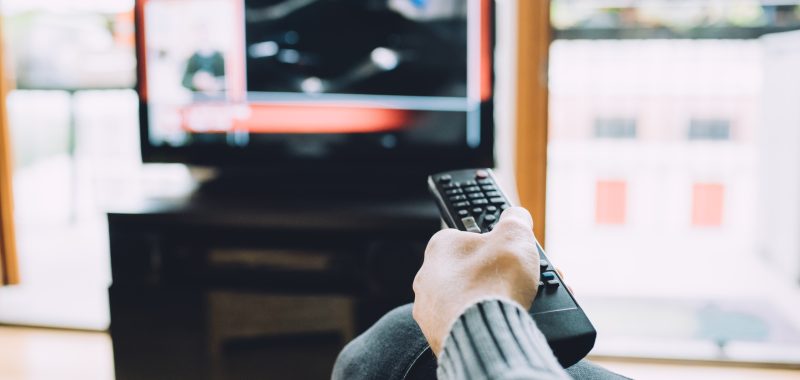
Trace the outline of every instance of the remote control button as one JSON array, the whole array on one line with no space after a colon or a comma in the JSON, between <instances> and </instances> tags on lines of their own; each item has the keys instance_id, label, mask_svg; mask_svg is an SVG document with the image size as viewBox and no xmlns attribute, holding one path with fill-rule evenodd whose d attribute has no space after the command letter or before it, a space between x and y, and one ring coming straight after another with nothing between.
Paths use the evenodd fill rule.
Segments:
<instances>
[{"instance_id":1,"label":"remote control button","mask_svg":"<svg viewBox=\"0 0 800 380\"><path fill-rule=\"evenodd\" d=\"M464 186L477 186L478 184L477 182L472 180L468 180L463 183Z\"/></svg>"},{"instance_id":2,"label":"remote control button","mask_svg":"<svg viewBox=\"0 0 800 380\"><path fill-rule=\"evenodd\" d=\"M484 221L488 222L492 222L496 220L497 219L495 215L489 214L484 217Z\"/></svg>"},{"instance_id":3,"label":"remote control button","mask_svg":"<svg viewBox=\"0 0 800 380\"><path fill-rule=\"evenodd\" d=\"M545 273L541 273L541 280L546 282L557 279L556 278L555 273L551 272L543 272Z\"/></svg>"},{"instance_id":4,"label":"remote control button","mask_svg":"<svg viewBox=\"0 0 800 380\"><path fill-rule=\"evenodd\" d=\"M488 201L486 199L482 198L480 199L476 199L472 200L472 204L477 205L487 205L488 203Z\"/></svg>"},{"instance_id":5,"label":"remote control button","mask_svg":"<svg viewBox=\"0 0 800 380\"><path fill-rule=\"evenodd\" d=\"M495 186L493 185L484 185L480 187L485 191L493 191L497 190Z\"/></svg>"},{"instance_id":6,"label":"remote control button","mask_svg":"<svg viewBox=\"0 0 800 380\"><path fill-rule=\"evenodd\" d=\"M469 215L469 212L467 210L463 209L461 210L459 210L458 213L459 216L464 217Z\"/></svg>"},{"instance_id":7,"label":"remote control button","mask_svg":"<svg viewBox=\"0 0 800 380\"><path fill-rule=\"evenodd\" d=\"M489 201L494 204L503 204L505 203L505 199L501 197L493 197L495 198L491 198Z\"/></svg>"},{"instance_id":8,"label":"remote control button","mask_svg":"<svg viewBox=\"0 0 800 380\"><path fill-rule=\"evenodd\" d=\"M467 194L468 198L473 199L483 198L485 196L481 193L480 192L476 193L471 193Z\"/></svg>"},{"instance_id":9,"label":"remote control button","mask_svg":"<svg viewBox=\"0 0 800 380\"><path fill-rule=\"evenodd\" d=\"M491 205L487 207L486 208L487 212L495 212L497 211L497 207L496 207L492 205Z\"/></svg>"},{"instance_id":10,"label":"remote control button","mask_svg":"<svg viewBox=\"0 0 800 380\"><path fill-rule=\"evenodd\" d=\"M479 188L481 187L475 186L464 187L464 191L469 192L478 192L482 189Z\"/></svg>"},{"instance_id":11,"label":"remote control button","mask_svg":"<svg viewBox=\"0 0 800 380\"><path fill-rule=\"evenodd\" d=\"M472 212L475 214L481 214L483 211L483 209L479 207L476 207L472 209Z\"/></svg>"},{"instance_id":12,"label":"remote control button","mask_svg":"<svg viewBox=\"0 0 800 380\"><path fill-rule=\"evenodd\" d=\"M451 202L462 201L467 199L468 198L464 195L453 195L455 196L450 196L449 199Z\"/></svg>"},{"instance_id":13,"label":"remote control button","mask_svg":"<svg viewBox=\"0 0 800 380\"><path fill-rule=\"evenodd\" d=\"M461 219L461 220L465 227L466 231L471 232L475 232L479 233L481 232L480 228L473 217L469 216L470 217L465 217Z\"/></svg>"},{"instance_id":14,"label":"remote control button","mask_svg":"<svg viewBox=\"0 0 800 380\"><path fill-rule=\"evenodd\" d=\"M546 260L540 260L540 269L542 270L546 269L549 265L549 262Z\"/></svg>"},{"instance_id":15,"label":"remote control button","mask_svg":"<svg viewBox=\"0 0 800 380\"><path fill-rule=\"evenodd\" d=\"M503 204L499 206L501 210L505 210L509 208L510 206L506 204Z\"/></svg>"},{"instance_id":16,"label":"remote control button","mask_svg":"<svg viewBox=\"0 0 800 380\"><path fill-rule=\"evenodd\" d=\"M452 176L450 175L443 175L439 177L439 182L442 183L448 183L452 181Z\"/></svg>"},{"instance_id":17,"label":"remote control button","mask_svg":"<svg viewBox=\"0 0 800 380\"><path fill-rule=\"evenodd\" d=\"M559 286L559 282L556 280L549 280L551 281L547 281L546 284L549 287L557 287Z\"/></svg>"},{"instance_id":18,"label":"remote control button","mask_svg":"<svg viewBox=\"0 0 800 380\"><path fill-rule=\"evenodd\" d=\"M454 207L457 208L465 208L470 206L470 202L465 201L463 202L458 202L453 204Z\"/></svg>"},{"instance_id":19,"label":"remote control button","mask_svg":"<svg viewBox=\"0 0 800 380\"><path fill-rule=\"evenodd\" d=\"M446 190L452 189L456 188L456 185L452 183L447 183L449 184L445 184L441 185L442 188Z\"/></svg>"},{"instance_id":20,"label":"remote control button","mask_svg":"<svg viewBox=\"0 0 800 380\"><path fill-rule=\"evenodd\" d=\"M492 223L487 226L487 231L492 231L496 225L496 223Z\"/></svg>"},{"instance_id":21,"label":"remote control button","mask_svg":"<svg viewBox=\"0 0 800 380\"><path fill-rule=\"evenodd\" d=\"M486 170L477 170L475 174L476 179L482 179L487 178L489 174L488 173Z\"/></svg>"},{"instance_id":22,"label":"remote control button","mask_svg":"<svg viewBox=\"0 0 800 380\"><path fill-rule=\"evenodd\" d=\"M446 190L445 194L448 195L454 195L462 193L462 190L459 188L453 188L455 189Z\"/></svg>"},{"instance_id":23,"label":"remote control button","mask_svg":"<svg viewBox=\"0 0 800 380\"><path fill-rule=\"evenodd\" d=\"M492 180L490 179L480 179L476 182L479 184L484 185L490 185L492 184Z\"/></svg>"},{"instance_id":24,"label":"remote control button","mask_svg":"<svg viewBox=\"0 0 800 380\"><path fill-rule=\"evenodd\" d=\"M538 284L539 287L543 287L545 284L544 282L540 281Z\"/></svg>"},{"instance_id":25,"label":"remote control button","mask_svg":"<svg viewBox=\"0 0 800 380\"><path fill-rule=\"evenodd\" d=\"M486 193L487 198L488 197L501 197L501 194L497 191L490 191Z\"/></svg>"}]
</instances>

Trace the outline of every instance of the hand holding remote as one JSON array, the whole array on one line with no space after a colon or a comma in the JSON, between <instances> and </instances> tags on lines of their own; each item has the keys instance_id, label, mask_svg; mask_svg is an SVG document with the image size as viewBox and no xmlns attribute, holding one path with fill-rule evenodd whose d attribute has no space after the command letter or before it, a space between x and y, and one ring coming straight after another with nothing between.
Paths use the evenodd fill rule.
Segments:
<instances>
[{"instance_id":1,"label":"hand holding remote","mask_svg":"<svg viewBox=\"0 0 800 380\"><path fill-rule=\"evenodd\" d=\"M533 281L520 285L520 293L516 295L496 284L489 287L496 293L505 292L512 299L526 306L562 366L567 367L584 358L594 345L597 332L532 234L531 229L530 215L522 209L513 208L495 178L493 171L487 168L448 171L429 176L428 185L441 212L443 221L450 227L476 235L488 235L484 238L468 238L461 233L444 232L445 237L436 237L454 245L453 238L457 236L467 242L456 251L452 260L441 260L436 272L420 274L436 279L426 287L442 286L442 299L422 300L419 307L440 307L440 304L449 305L446 311L423 322L429 325L422 330L429 339L434 339L435 344L441 344L435 335L442 329L448 328L451 321L454 306L450 302L460 303L465 300L451 301L446 295L458 293L462 289L452 287L438 277L459 275L464 282L472 276L486 276L487 280L508 275L505 271L506 261L510 262L509 255L504 254L495 258L495 272L486 269L470 272L462 266L475 264L449 263L457 257L470 261L465 252L479 252L475 255L489 261L486 248L495 243L505 247L512 246L509 242L518 240L530 243L538 254L538 289L531 292L529 288ZM510 217L525 223L524 239L522 229L510 229L521 235L515 236L506 232L494 235L496 228L507 229L500 221ZM536 295L531 305L531 300L516 299L523 294ZM438 253L439 241L433 241L428 249ZM470 290L470 300L485 294ZM529 245L522 248L518 246L514 249L529 250ZM455 271L455 274L445 274L440 271ZM502 210L516 210L507 215ZM415 310L419 316L418 323L424 316ZM518 275L512 270L515 283ZM452 281L451 277L442 277Z\"/></svg>"},{"instance_id":2,"label":"hand holding remote","mask_svg":"<svg viewBox=\"0 0 800 380\"><path fill-rule=\"evenodd\" d=\"M532 229L533 223L530 214L524 208L514 207L503 211L492 232L479 234L449 229L442 230L433 236L426 249L424 262L414 281L415 298L413 315L430 344L434 354L439 355L442 344L456 318L467 308L478 301L489 298L500 298L512 300L529 309L536 295L539 279L539 257Z\"/></svg>"}]
</instances>

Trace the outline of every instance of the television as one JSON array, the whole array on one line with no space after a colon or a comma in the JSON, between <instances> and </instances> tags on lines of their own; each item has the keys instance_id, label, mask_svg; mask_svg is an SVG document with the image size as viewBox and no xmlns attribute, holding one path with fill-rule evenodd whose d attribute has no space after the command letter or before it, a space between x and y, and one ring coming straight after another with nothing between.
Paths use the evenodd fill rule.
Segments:
<instances>
[{"instance_id":1,"label":"television","mask_svg":"<svg viewBox=\"0 0 800 380\"><path fill-rule=\"evenodd\" d=\"M493 0L136 0L136 24L141 147L143 162L177 162L240 173L290 173L296 176L313 176L319 174L359 173L356 178L403 173L425 175L435 171L475 166L492 167L494 162L494 5Z\"/></svg>"}]
</instances>

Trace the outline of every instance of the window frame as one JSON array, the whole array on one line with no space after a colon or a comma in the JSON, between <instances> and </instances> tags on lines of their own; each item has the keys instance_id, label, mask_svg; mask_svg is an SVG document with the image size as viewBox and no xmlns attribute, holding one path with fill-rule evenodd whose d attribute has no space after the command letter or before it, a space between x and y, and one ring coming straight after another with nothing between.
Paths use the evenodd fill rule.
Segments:
<instances>
[{"instance_id":1,"label":"window frame","mask_svg":"<svg viewBox=\"0 0 800 380\"><path fill-rule=\"evenodd\" d=\"M0 16L0 285L19 284L19 275L16 251L16 244L13 218L12 173L13 168L12 161L10 133L7 120L6 97L9 86L4 59L7 55L3 54L3 23L2 16Z\"/></svg>"},{"instance_id":2,"label":"window frame","mask_svg":"<svg viewBox=\"0 0 800 380\"><path fill-rule=\"evenodd\" d=\"M515 175L520 203L530 211L534 220L534 232L540 243L545 246L545 223L548 127L548 73L549 51L552 36L550 24L550 1L517 0L516 38L516 112Z\"/></svg>"}]
</instances>

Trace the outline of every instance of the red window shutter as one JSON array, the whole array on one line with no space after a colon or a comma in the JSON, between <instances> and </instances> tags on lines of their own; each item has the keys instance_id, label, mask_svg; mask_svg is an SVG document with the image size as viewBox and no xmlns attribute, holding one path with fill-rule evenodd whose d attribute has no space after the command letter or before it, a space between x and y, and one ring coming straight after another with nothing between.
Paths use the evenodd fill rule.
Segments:
<instances>
[{"instance_id":1,"label":"red window shutter","mask_svg":"<svg viewBox=\"0 0 800 380\"><path fill-rule=\"evenodd\" d=\"M604 225L620 225L625 223L626 215L627 186L625 181L611 180L602 180L597 182L596 187L596 199L595 220L597 224Z\"/></svg>"},{"instance_id":2,"label":"red window shutter","mask_svg":"<svg viewBox=\"0 0 800 380\"><path fill-rule=\"evenodd\" d=\"M692 221L692 225L697 226L720 226L722 222L724 203L724 185L716 183L694 183L693 188Z\"/></svg>"}]
</instances>

